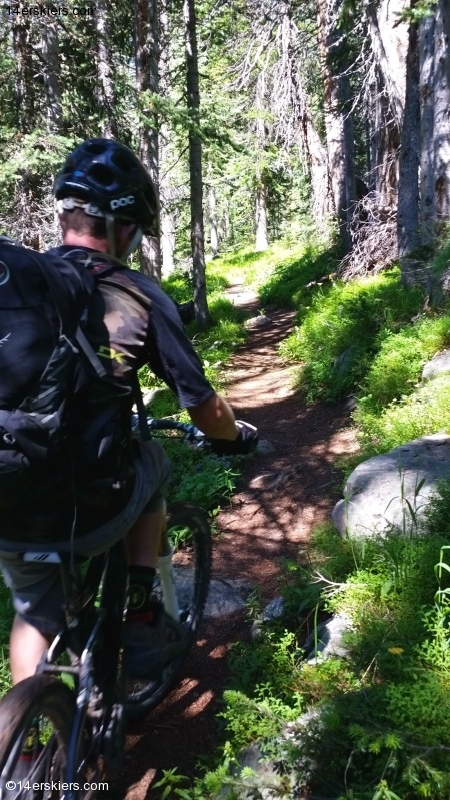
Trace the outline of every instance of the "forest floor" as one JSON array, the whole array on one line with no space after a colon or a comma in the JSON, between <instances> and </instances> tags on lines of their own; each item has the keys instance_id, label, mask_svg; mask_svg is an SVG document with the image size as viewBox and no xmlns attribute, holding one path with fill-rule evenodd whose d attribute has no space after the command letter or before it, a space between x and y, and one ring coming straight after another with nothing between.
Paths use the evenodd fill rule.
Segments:
<instances>
[{"instance_id":1,"label":"forest floor","mask_svg":"<svg viewBox=\"0 0 450 800\"><path fill-rule=\"evenodd\" d=\"M337 456L356 452L357 446L346 403L306 405L291 388L292 380L290 369L277 354L277 345L291 331L295 312L281 310L270 314L271 326L250 332L245 344L236 352L227 368L227 397L237 416L257 426L262 439L269 441L273 449L267 455L259 454L246 465L237 492L217 518L217 534L213 544L213 576L245 580L259 589L264 604L278 596L284 561L301 559L314 526L329 519L331 511L340 494L340 473L333 465ZM164 770L176 768L180 775L192 776L200 758L211 756L221 739L217 718L227 677L227 655L233 642L249 638L251 625L246 612L208 622L202 626L199 640L187 660L182 678L177 687L159 707L144 720L130 724L124 766L119 788L120 796L132 800L159 798L160 792L151 788ZM228 291L236 305L257 311L256 297L238 285Z\"/></svg>"}]
</instances>

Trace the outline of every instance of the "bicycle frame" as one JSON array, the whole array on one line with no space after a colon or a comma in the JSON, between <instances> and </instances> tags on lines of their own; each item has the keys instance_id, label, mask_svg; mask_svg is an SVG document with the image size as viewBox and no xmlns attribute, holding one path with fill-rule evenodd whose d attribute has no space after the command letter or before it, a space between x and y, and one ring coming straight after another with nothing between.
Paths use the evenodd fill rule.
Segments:
<instances>
[{"instance_id":1,"label":"bicycle frame","mask_svg":"<svg viewBox=\"0 0 450 800\"><path fill-rule=\"evenodd\" d=\"M77 800L79 790L74 787L89 776L90 781L104 780L104 774L113 775L122 750L125 712L127 697L122 660L122 628L126 612L128 583L128 569L123 539L106 552L90 559L83 579L73 565L69 555L52 552L28 552L23 555L25 561L60 563L65 607L65 624L42 658L36 671L36 675L71 676L75 703L67 713L66 760L63 770L65 790L63 800ZM187 503L187 510L182 508L173 512L180 515L178 525L184 525L187 519L193 523L201 546L203 579L200 584L200 573L195 572L193 617L181 615L172 560L173 549L167 536L163 533L158 561L159 584L166 613L178 622L188 620L190 636L196 630L205 603L210 571L210 536L208 523ZM202 448L206 440L194 426L170 420L149 420L150 430L176 429L185 433L184 440ZM165 674L161 685L150 686L150 695L140 688L135 696L146 711L164 693L183 661L174 659L174 671ZM71 664L67 665L59 661L63 654L69 654Z\"/></svg>"},{"instance_id":2,"label":"bicycle frame","mask_svg":"<svg viewBox=\"0 0 450 800\"><path fill-rule=\"evenodd\" d=\"M121 673L120 658L122 644L121 629L126 607L127 589L127 566L122 540L105 553L90 560L85 579L80 583L74 575L68 572L65 563L60 564L66 601L66 624L42 658L36 673L72 676L75 683L76 707L68 748L65 782L69 787L79 783L80 749L83 745L83 732L88 723L92 734L89 738L91 749L86 755L86 762L101 755L108 761L108 749L112 751L115 733L115 723L120 725L121 719L114 720L112 716L117 696L117 677ZM70 653L72 662L70 666L59 665L55 662L65 651ZM77 793L70 787L64 795L65 800L75 800ZM96 603L100 591L100 602Z\"/></svg>"}]
</instances>

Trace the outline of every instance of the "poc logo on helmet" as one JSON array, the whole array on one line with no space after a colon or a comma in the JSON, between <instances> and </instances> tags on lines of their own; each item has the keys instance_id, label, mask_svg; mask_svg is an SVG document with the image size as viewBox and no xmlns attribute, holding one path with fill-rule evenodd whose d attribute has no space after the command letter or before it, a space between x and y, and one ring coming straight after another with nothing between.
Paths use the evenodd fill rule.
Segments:
<instances>
[{"instance_id":1,"label":"poc logo on helmet","mask_svg":"<svg viewBox=\"0 0 450 800\"><path fill-rule=\"evenodd\" d=\"M130 195L129 196L116 199L112 200L110 203L111 210L116 210L117 208L127 206L135 203L135 197Z\"/></svg>"}]
</instances>

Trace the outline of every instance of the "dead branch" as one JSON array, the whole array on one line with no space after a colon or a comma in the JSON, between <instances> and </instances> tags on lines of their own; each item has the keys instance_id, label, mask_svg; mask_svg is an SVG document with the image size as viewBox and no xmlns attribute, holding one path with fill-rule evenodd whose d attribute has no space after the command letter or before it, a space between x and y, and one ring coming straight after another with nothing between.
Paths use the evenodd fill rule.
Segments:
<instances>
[{"instance_id":1,"label":"dead branch","mask_svg":"<svg viewBox=\"0 0 450 800\"><path fill-rule=\"evenodd\" d=\"M381 205L379 196L377 192L370 192L356 204L351 225L352 250L342 261L338 270L340 277L347 281L369 274L376 274L389 267L397 257L397 213L396 208Z\"/></svg>"}]
</instances>

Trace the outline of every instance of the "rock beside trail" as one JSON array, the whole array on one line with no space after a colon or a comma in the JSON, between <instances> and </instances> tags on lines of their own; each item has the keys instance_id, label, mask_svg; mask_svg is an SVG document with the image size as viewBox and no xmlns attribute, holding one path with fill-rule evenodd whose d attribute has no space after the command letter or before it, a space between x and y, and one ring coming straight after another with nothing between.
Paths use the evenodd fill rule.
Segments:
<instances>
[{"instance_id":1,"label":"rock beside trail","mask_svg":"<svg viewBox=\"0 0 450 800\"><path fill-rule=\"evenodd\" d=\"M256 448L256 452L261 455L268 455L274 452L275 448L273 444L268 440L264 439L260 439Z\"/></svg>"},{"instance_id":2,"label":"rock beside trail","mask_svg":"<svg viewBox=\"0 0 450 800\"><path fill-rule=\"evenodd\" d=\"M350 618L344 613L338 613L327 621L322 623L317 626L317 634L314 630L310 635L303 646L306 654L305 659L308 664L314 665L327 659L332 656L343 658L348 657L349 651L345 641L345 634L352 630L352 624Z\"/></svg>"},{"instance_id":3,"label":"rock beside trail","mask_svg":"<svg viewBox=\"0 0 450 800\"><path fill-rule=\"evenodd\" d=\"M277 597L272 600L264 609L262 613L252 624L251 633L252 638L258 637L261 633L263 624L271 621L275 619L279 619L283 617L285 612L285 603L283 597Z\"/></svg>"},{"instance_id":4,"label":"rock beside trail","mask_svg":"<svg viewBox=\"0 0 450 800\"><path fill-rule=\"evenodd\" d=\"M251 584L241 579L230 580L223 578L215 578L211 580L207 600L203 614L204 618L218 618L228 616L246 608L246 600L253 588ZM193 587L193 569L175 566L175 581L179 600L182 605L189 602Z\"/></svg>"},{"instance_id":5,"label":"rock beside trail","mask_svg":"<svg viewBox=\"0 0 450 800\"><path fill-rule=\"evenodd\" d=\"M246 748L238 755L237 764L232 767L230 785L224 786L214 800L251 800L256 797L266 800L276 800L282 798L296 798L305 796L303 789L310 781L310 777L322 770L322 777L327 776L323 771L326 765L319 766L309 754L317 748L325 731L328 708L326 704L311 709L300 716L296 721L286 723L277 740L279 744L279 752L281 759L285 750L289 751L293 746L298 752L297 760L290 771L280 774L279 765L265 756L258 742ZM319 793L321 800L338 800L342 795L342 787L335 787L324 780Z\"/></svg>"},{"instance_id":6,"label":"rock beside trail","mask_svg":"<svg viewBox=\"0 0 450 800\"><path fill-rule=\"evenodd\" d=\"M444 374L450 373L450 350L446 350L436 354L429 362L424 365L422 372L422 380L426 382Z\"/></svg>"},{"instance_id":7,"label":"rock beside trail","mask_svg":"<svg viewBox=\"0 0 450 800\"><path fill-rule=\"evenodd\" d=\"M263 755L257 743L242 750L238 757L238 764L232 768L233 781L230 786L224 786L219 793L215 796L216 800L232 800L237 797L241 800L251 800L255 795L263 800L273 800L285 796L283 790L288 789L286 777L281 778L277 772L274 764ZM253 775L245 772L252 769Z\"/></svg>"},{"instance_id":8,"label":"rock beside trail","mask_svg":"<svg viewBox=\"0 0 450 800\"><path fill-rule=\"evenodd\" d=\"M244 323L244 327L249 330L258 329L268 327L274 323L270 320L266 315L262 314L255 317L250 318Z\"/></svg>"},{"instance_id":9,"label":"rock beside trail","mask_svg":"<svg viewBox=\"0 0 450 800\"><path fill-rule=\"evenodd\" d=\"M216 618L231 615L238 611L245 609L248 596L254 587L248 582L241 579L230 580L223 578L216 578L211 581L207 600L203 616L206 618Z\"/></svg>"},{"instance_id":10,"label":"rock beside trail","mask_svg":"<svg viewBox=\"0 0 450 800\"><path fill-rule=\"evenodd\" d=\"M386 454L374 457L360 464L349 477L344 489L344 498L337 503L332 513L332 521L342 536L347 532L352 537L368 537L378 534L382 535L392 529L407 533L415 530L416 526L413 515L420 521L440 478L450 478L450 436L444 433L439 433L414 440L397 448Z\"/></svg>"}]
</instances>

